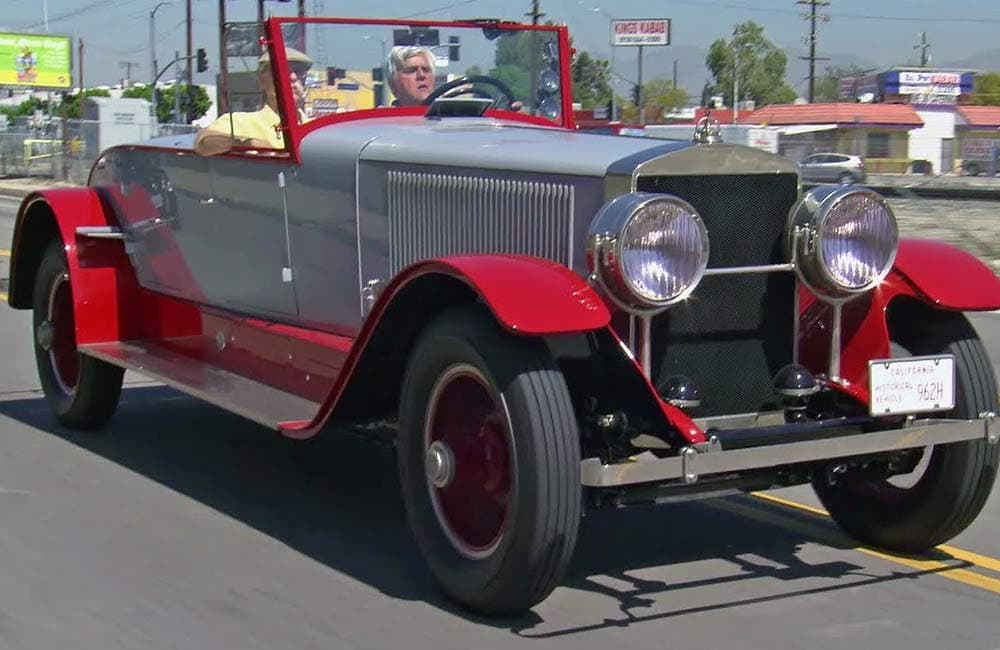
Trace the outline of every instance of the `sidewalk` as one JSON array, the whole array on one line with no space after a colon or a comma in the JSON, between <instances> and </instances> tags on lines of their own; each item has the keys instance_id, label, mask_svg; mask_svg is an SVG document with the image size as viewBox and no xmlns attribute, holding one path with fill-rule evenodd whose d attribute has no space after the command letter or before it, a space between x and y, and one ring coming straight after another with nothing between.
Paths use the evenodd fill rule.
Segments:
<instances>
[{"instance_id":1,"label":"sidewalk","mask_svg":"<svg viewBox=\"0 0 1000 650\"><path fill-rule=\"evenodd\" d=\"M12 177L0 177L0 195L21 198L34 191L58 187L74 187L74 185L50 179L29 177L22 178Z\"/></svg>"}]
</instances>

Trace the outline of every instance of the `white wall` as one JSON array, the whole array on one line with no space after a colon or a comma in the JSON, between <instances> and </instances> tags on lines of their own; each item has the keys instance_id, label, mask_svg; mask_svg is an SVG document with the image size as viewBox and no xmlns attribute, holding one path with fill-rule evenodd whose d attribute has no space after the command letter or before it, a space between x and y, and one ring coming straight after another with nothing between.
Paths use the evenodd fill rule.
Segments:
<instances>
[{"instance_id":1,"label":"white wall","mask_svg":"<svg viewBox=\"0 0 1000 650\"><path fill-rule=\"evenodd\" d=\"M932 165L933 174L941 173L942 139L955 137L956 112L953 106L944 106L940 108L929 109L918 108L916 112L923 121L925 126L909 131L908 158L915 160L928 160Z\"/></svg>"}]
</instances>

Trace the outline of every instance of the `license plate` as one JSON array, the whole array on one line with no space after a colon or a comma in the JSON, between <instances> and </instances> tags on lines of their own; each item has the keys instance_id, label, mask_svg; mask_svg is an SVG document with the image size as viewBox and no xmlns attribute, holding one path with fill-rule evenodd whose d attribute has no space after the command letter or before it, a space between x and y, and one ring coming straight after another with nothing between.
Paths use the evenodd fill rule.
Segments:
<instances>
[{"instance_id":1,"label":"license plate","mask_svg":"<svg viewBox=\"0 0 1000 650\"><path fill-rule=\"evenodd\" d=\"M953 355L929 356L874 360L869 362L870 415L905 414L954 409L955 393L955 364Z\"/></svg>"}]
</instances>

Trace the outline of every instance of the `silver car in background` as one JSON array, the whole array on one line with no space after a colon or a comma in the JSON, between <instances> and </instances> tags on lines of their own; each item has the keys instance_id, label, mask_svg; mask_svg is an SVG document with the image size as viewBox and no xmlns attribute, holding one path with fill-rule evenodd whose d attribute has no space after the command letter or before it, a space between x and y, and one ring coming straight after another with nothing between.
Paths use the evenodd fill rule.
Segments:
<instances>
[{"instance_id":1,"label":"silver car in background","mask_svg":"<svg viewBox=\"0 0 1000 650\"><path fill-rule=\"evenodd\" d=\"M862 156L834 153L818 153L807 157L799 163L799 167L802 180L806 182L852 184L865 182L866 178L865 164Z\"/></svg>"}]
</instances>

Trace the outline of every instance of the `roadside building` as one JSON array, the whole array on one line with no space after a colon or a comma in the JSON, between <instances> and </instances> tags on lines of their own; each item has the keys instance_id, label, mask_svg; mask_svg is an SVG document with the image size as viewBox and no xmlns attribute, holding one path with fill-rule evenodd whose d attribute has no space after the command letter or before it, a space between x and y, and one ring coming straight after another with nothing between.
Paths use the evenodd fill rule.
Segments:
<instances>
[{"instance_id":1,"label":"roadside building","mask_svg":"<svg viewBox=\"0 0 1000 650\"><path fill-rule=\"evenodd\" d=\"M958 163L964 173L975 175L983 173L994 174L1000 172L1000 106L961 106L957 108L958 119L956 130L958 143L957 148L959 159Z\"/></svg>"},{"instance_id":2,"label":"roadside building","mask_svg":"<svg viewBox=\"0 0 1000 650\"><path fill-rule=\"evenodd\" d=\"M925 123L913 106L902 104L867 104L837 103L768 105L738 119L741 124L775 128L779 133L777 153L798 161L816 152L834 152L864 156L871 171L900 172L906 171L911 162L908 153L913 132L925 127Z\"/></svg>"}]
</instances>

